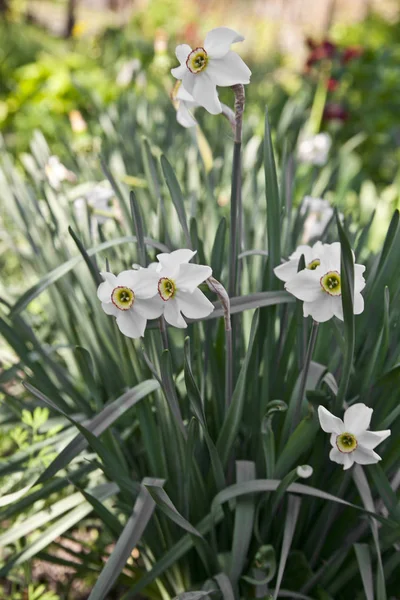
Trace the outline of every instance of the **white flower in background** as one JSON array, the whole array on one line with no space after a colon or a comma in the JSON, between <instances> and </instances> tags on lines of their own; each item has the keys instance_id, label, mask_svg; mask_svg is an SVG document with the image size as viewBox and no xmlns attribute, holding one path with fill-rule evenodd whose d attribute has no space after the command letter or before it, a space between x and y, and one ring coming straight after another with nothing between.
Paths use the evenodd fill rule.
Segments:
<instances>
[{"instance_id":1,"label":"white flower in background","mask_svg":"<svg viewBox=\"0 0 400 600\"><path fill-rule=\"evenodd\" d=\"M244 37L233 30L226 27L221 27L212 30L206 36L203 46L193 49L185 43L176 47L176 56L180 63L179 67L174 68L170 71L176 79L181 80L184 88L193 98L195 102L202 106L212 114L218 114L223 111L217 93L216 86L226 87L238 84L249 84L251 72L240 56L230 50L231 44L244 40Z\"/></svg>"},{"instance_id":2,"label":"white flower in background","mask_svg":"<svg viewBox=\"0 0 400 600\"><path fill-rule=\"evenodd\" d=\"M191 319L198 319L207 316L214 310L214 306L201 291L198 286L212 275L212 269L207 266L188 263L197 252L187 249L182 249L167 253L157 254L158 264L153 263L147 270L152 274L153 280L145 290L149 292L155 288L160 309L159 317L162 313L166 321L171 325L186 329L187 325L182 315Z\"/></svg>"},{"instance_id":3,"label":"white flower in background","mask_svg":"<svg viewBox=\"0 0 400 600\"><path fill-rule=\"evenodd\" d=\"M295 252L290 255L288 261L274 268L275 275L282 281L286 282L293 278L297 273L299 260L303 254L305 258L305 268L311 270L316 269L319 265L326 245L319 241L312 246L305 245L301 245L297 247Z\"/></svg>"},{"instance_id":4,"label":"white flower in background","mask_svg":"<svg viewBox=\"0 0 400 600\"><path fill-rule=\"evenodd\" d=\"M305 464L307 465L302 465L298 466L296 470L298 477L305 479L311 477L313 473L313 468L309 465Z\"/></svg>"},{"instance_id":5,"label":"white flower in background","mask_svg":"<svg viewBox=\"0 0 400 600\"><path fill-rule=\"evenodd\" d=\"M51 187L56 190L59 190L61 182L66 181L72 182L76 181L76 175L70 171L62 164L57 156L54 155L49 157L44 169L48 180Z\"/></svg>"},{"instance_id":6,"label":"white flower in background","mask_svg":"<svg viewBox=\"0 0 400 600\"><path fill-rule=\"evenodd\" d=\"M332 140L329 134L324 132L311 136L304 136L299 140L298 151L297 155L300 162L320 166L324 165L327 161L330 148L332 144Z\"/></svg>"},{"instance_id":7,"label":"white flower in background","mask_svg":"<svg viewBox=\"0 0 400 600\"><path fill-rule=\"evenodd\" d=\"M327 199L314 198L310 196L305 196L300 211L300 216L307 216L304 222L302 242L306 243L311 239L316 238L321 236L334 214L334 210Z\"/></svg>"},{"instance_id":8,"label":"white flower in background","mask_svg":"<svg viewBox=\"0 0 400 600\"><path fill-rule=\"evenodd\" d=\"M197 122L192 114L192 110L199 106L199 105L187 91L183 88L182 83L178 81L172 93L172 99L177 110L177 120L180 125L186 128L189 128L197 125Z\"/></svg>"},{"instance_id":9,"label":"white flower in background","mask_svg":"<svg viewBox=\"0 0 400 600\"><path fill-rule=\"evenodd\" d=\"M86 217L86 206L88 206L90 210L92 219L100 224L104 224L109 219L114 217L115 213L111 210L110 201L114 197L114 193L111 189L100 184L98 184L86 193L85 197L77 198L74 202L75 213L78 220L84 220Z\"/></svg>"},{"instance_id":10,"label":"white flower in background","mask_svg":"<svg viewBox=\"0 0 400 600\"><path fill-rule=\"evenodd\" d=\"M374 448L384 440L391 434L390 430L377 431L373 432L368 430L370 423L373 409L369 408L363 403L358 403L353 405L345 411L343 421L339 418L335 416L322 406L318 406L318 414L321 427L324 431L331 434L330 440L332 447L329 455L331 460L342 465L344 470L348 469L355 463L363 465L374 464L381 460L380 456L374 452Z\"/></svg>"},{"instance_id":11,"label":"white flower in background","mask_svg":"<svg viewBox=\"0 0 400 600\"><path fill-rule=\"evenodd\" d=\"M101 275L105 281L98 286L97 295L102 304L102 308L106 314L116 317L117 324L120 331L129 338L138 338L144 335L144 333L148 319L156 318L160 315L160 311L158 299L154 296L154 288L148 285L149 276L146 269L138 271L128 270L122 272L117 276L107 272L102 272ZM147 291L150 287L150 293Z\"/></svg>"},{"instance_id":12,"label":"white flower in background","mask_svg":"<svg viewBox=\"0 0 400 600\"><path fill-rule=\"evenodd\" d=\"M304 317L311 316L316 322L324 322L335 316L343 321L343 313L341 293L341 277L340 273L341 263L341 243L324 244L324 251L319 264L315 269L304 269L286 282L285 288L297 298L303 301L303 311ZM354 314L360 314L364 309L364 301L360 291L366 286L363 274L366 266L354 264Z\"/></svg>"},{"instance_id":13,"label":"white flower in background","mask_svg":"<svg viewBox=\"0 0 400 600\"><path fill-rule=\"evenodd\" d=\"M136 58L123 63L117 75L116 82L119 86L123 87L127 87L132 81L134 74L139 72L141 65L141 61Z\"/></svg>"}]
</instances>

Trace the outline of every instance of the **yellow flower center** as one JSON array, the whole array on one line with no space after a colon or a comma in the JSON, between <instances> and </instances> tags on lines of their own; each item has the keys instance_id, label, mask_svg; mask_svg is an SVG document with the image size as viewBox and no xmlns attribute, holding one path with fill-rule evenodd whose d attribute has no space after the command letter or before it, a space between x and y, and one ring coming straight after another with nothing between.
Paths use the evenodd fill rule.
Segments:
<instances>
[{"instance_id":1,"label":"yellow flower center","mask_svg":"<svg viewBox=\"0 0 400 600\"><path fill-rule=\"evenodd\" d=\"M333 296L341 296L341 281L340 274L336 271L330 271L320 278L320 282L322 289L329 294Z\"/></svg>"},{"instance_id":2,"label":"yellow flower center","mask_svg":"<svg viewBox=\"0 0 400 600\"><path fill-rule=\"evenodd\" d=\"M357 447L358 443L356 437L350 433L346 432L337 436L336 443L337 447L341 453L350 453L354 451Z\"/></svg>"},{"instance_id":3,"label":"yellow flower center","mask_svg":"<svg viewBox=\"0 0 400 600\"><path fill-rule=\"evenodd\" d=\"M194 74L200 73L202 71L207 67L208 62L208 58L207 53L204 48L199 47L191 51L187 58L186 63L189 70Z\"/></svg>"},{"instance_id":4,"label":"yellow flower center","mask_svg":"<svg viewBox=\"0 0 400 600\"><path fill-rule=\"evenodd\" d=\"M123 310L127 310L131 308L135 300L135 295L133 291L129 288L122 286L117 286L113 291L111 295L111 299L113 303L118 309Z\"/></svg>"},{"instance_id":5,"label":"yellow flower center","mask_svg":"<svg viewBox=\"0 0 400 600\"><path fill-rule=\"evenodd\" d=\"M320 264L320 260L317 258L310 262L306 267L307 269L311 270L315 270Z\"/></svg>"},{"instance_id":6,"label":"yellow flower center","mask_svg":"<svg viewBox=\"0 0 400 600\"><path fill-rule=\"evenodd\" d=\"M164 277L159 280L158 285L158 290L159 294L163 301L167 301L174 297L177 289L174 280Z\"/></svg>"}]
</instances>

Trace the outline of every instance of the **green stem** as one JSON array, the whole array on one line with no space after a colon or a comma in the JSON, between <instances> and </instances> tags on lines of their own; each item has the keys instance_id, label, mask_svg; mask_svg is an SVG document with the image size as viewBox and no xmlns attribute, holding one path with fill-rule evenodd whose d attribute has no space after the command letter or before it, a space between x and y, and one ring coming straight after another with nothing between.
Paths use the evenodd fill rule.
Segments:
<instances>
[{"instance_id":1,"label":"green stem","mask_svg":"<svg viewBox=\"0 0 400 600\"><path fill-rule=\"evenodd\" d=\"M294 411L291 426L291 430L292 432L300 421L301 411L304 396L306 385L308 373L312 357L316 342L319 324L319 323L313 321L309 342L305 359L302 374L299 393L297 399L296 405Z\"/></svg>"}]
</instances>

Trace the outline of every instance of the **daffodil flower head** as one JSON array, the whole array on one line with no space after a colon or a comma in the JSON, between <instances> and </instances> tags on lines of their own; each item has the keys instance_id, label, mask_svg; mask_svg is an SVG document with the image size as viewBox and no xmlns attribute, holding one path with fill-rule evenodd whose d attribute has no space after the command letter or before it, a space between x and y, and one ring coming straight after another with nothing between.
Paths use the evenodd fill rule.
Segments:
<instances>
[{"instance_id":1,"label":"daffodil flower head","mask_svg":"<svg viewBox=\"0 0 400 600\"><path fill-rule=\"evenodd\" d=\"M240 56L230 50L231 44L241 41L245 38L233 30L226 27L221 27L212 30L207 34L203 45L193 49L186 43L176 47L176 56L180 63L179 67L174 68L170 71L175 78L182 81L183 88L192 96L195 102L202 106L212 114L218 114L223 111L218 97L216 86L226 87L238 84L249 84L251 72Z\"/></svg>"},{"instance_id":2,"label":"daffodil flower head","mask_svg":"<svg viewBox=\"0 0 400 600\"><path fill-rule=\"evenodd\" d=\"M149 265L148 271L153 275L153 282L149 281L147 289L148 293L155 287L160 308L160 314L164 315L166 321L171 325L181 328L186 328L187 324L183 317L194 319L202 318L210 314L214 310L214 306L201 291L198 286L212 275L212 269L208 266L193 264L189 262L197 252L188 249L182 249L167 253L157 254L158 263Z\"/></svg>"},{"instance_id":3,"label":"daffodil flower head","mask_svg":"<svg viewBox=\"0 0 400 600\"><path fill-rule=\"evenodd\" d=\"M311 196L305 196L301 205L300 215L306 217L304 223L302 241L307 244L311 240L320 237L324 232L334 214L334 210L329 201L321 198L315 198ZM338 216L344 218L341 214Z\"/></svg>"},{"instance_id":4,"label":"daffodil flower head","mask_svg":"<svg viewBox=\"0 0 400 600\"><path fill-rule=\"evenodd\" d=\"M330 148L332 144L332 140L329 134L324 132L314 135L302 135L300 138L298 148L298 158L300 162L319 166L323 166L327 161Z\"/></svg>"},{"instance_id":5,"label":"daffodil flower head","mask_svg":"<svg viewBox=\"0 0 400 600\"><path fill-rule=\"evenodd\" d=\"M338 242L331 244L325 244L323 254L318 265L314 268L306 268L287 280L284 288L303 302L303 311L304 317L310 316L317 322L326 322L334 316L343 321L342 293L341 270L341 246ZM362 313L364 309L364 302L361 292L365 285L363 274L365 270L365 266L358 264L354 264L354 295L353 310L356 315Z\"/></svg>"},{"instance_id":6,"label":"daffodil flower head","mask_svg":"<svg viewBox=\"0 0 400 600\"><path fill-rule=\"evenodd\" d=\"M146 269L139 270L126 270L117 275L106 272L100 273L105 281L98 286L97 295L102 304L104 312L115 317L118 327L123 334L131 338L138 338L144 335L147 319L157 318L161 313L158 300L156 296L156 289L150 285L152 279Z\"/></svg>"},{"instance_id":7,"label":"daffodil flower head","mask_svg":"<svg viewBox=\"0 0 400 600\"><path fill-rule=\"evenodd\" d=\"M332 447L329 457L332 461L343 465L343 469L347 470L355 463L362 465L374 464L380 461L381 457L373 449L391 434L391 430L385 430L373 432L369 430L370 423L373 409L369 408L363 403L356 403L345 411L343 420L335 416L322 406L318 406L318 415L321 427L326 432L331 434L330 440Z\"/></svg>"},{"instance_id":8,"label":"daffodil flower head","mask_svg":"<svg viewBox=\"0 0 400 600\"><path fill-rule=\"evenodd\" d=\"M287 282L297 274L299 261L302 255L304 254L306 269L315 270L320 264L324 251L325 244L319 241L312 246L306 245L301 245L297 247L295 252L290 255L288 261L280 265L274 269L275 275L282 281Z\"/></svg>"}]
</instances>

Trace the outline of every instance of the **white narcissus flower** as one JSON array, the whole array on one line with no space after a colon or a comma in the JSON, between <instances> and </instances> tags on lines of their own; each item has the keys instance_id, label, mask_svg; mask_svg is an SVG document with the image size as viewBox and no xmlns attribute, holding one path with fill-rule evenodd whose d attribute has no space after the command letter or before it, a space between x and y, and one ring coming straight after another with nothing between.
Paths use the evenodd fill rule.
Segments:
<instances>
[{"instance_id":1,"label":"white narcissus flower","mask_svg":"<svg viewBox=\"0 0 400 600\"><path fill-rule=\"evenodd\" d=\"M131 338L138 338L144 335L147 319L157 318L160 314L160 309L158 300L155 296L154 288L149 283L149 275L145 269L139 271L127 270L122 272L117 276L107 272L100 273L104 280L99 286L97 292L97 296L102 303L102 307L105 313L116 317L118 327L123 334Z\"/></svg>"},{"instance_id":2,"label":"white narcissus flower","mask_svg":"<svg viewBox=\"0 0 400 600\"><path fill-rule=\"evenodd\" d=\"M174 68L170 71L176 79L181 80L184 88L200 106L202 106L212 114L218 114L223 111L217 93L216 86L226 87L238 84L249 84L251 72L239 55L229 49L232 43L244 41L244 37L233 30L226 27L222 27L211 30L206 36L203 46L193 49L185 43L176 47L176 56L180 63L179 67Z\"/></svg>"},{"instance_id":3,"label":"white narcissus flower","mask_svg":"<svg viewBox=\"0 0 400 600\"><path fill-rule=\"evenodd\" d=\"M335 316L343 321L343 311L341 293L341 246L338 242L331 244L324 244L324 251L319 264L315 269L304 269L286 282L285 289L304 302L303 307L304 318L310 315L316 322L324 322ZM364 301L360 291L366 286L363 274L366 266L354 264L354 301L353 310L356 315L362 313L364 309Z\"/></svg>"},{"instance_id":4,"label":"white narcissus flower","mask_svg":"<svg viewBox=\"0 0 400 600\"><path fill-rule=\"evenodd\" d=\"M314 135L304 136L300 138L298 148L298 158L300 162L311 164L318 166L323 166L327 161L329 152L332 142L332 140L329 134L324 132Z\"/></svg>"},{"instance_id":5,"label":"white narcissus flower","mask_svg":"<svg viewBox=\"0 0 400 600\"><path fill-rule=\"evenodd\" d=\"M61 182L66 180L70 182L76 181L76 176L73 172L68 170L60 161L59 156L53 155L49 157L44 169L50 185L54 190L59 190Z\"/></svg>"},{"instance_id":6,"label":"white narcissus flower","mask_svg":"<svg viewBox=\"0 0 400 600\"><path fill-rule=\"evenodd\" d=\"M377 431L373 432L368 430L370 423L373 409L369 408L363 403L358 403L353 405L345 411L343 421L339 418L335 416L322 406L318 406L318 414L321 427L324 431L331 434L330 440L332 447L329 455L331 460L342 465L344 470L348 469L355 463L363 465L374 464L382 459L373 449L391 434L390 430Z\"/></svg>"},{"instance_id":7,"label":"white narcissus flower","mask_svg":"<svg viewBox=\"0 0 400 600\"><path fill-rule=\"evenodd\" d=\"M149 293L155 281L157 297L160 308L160 315L163 314L166 321L171 325L186 329L187 325L182 315L191 319L198 319L207 316L214 310L214 306L201 291L198 286L212 275L212 269L207 266L188 263L197 252L187 249L182 249L167 253L157 254L158 264L149 265L148 271L153 275L153 283L149 283L147 289Z\"/></svg>"},{"instance_id":8,"label":"white narcissus flower","mask_svg":"<svg viewBox=\"0 0 400 600\"><path fill-rule=\"evenodd\" d=\"M286 282L293 278L297 273L299 260L303 254L305 258L305 269L314 270L319 266L324 250L325 244L319 241L312 246L305 245L301 245L297 247L295 252L290 255L288 261L274 268L275 275L282 281Z\"/></svg>"},{"instance_id":9,"label":"white narcissus flower","mask_svg":"<svg viewBox=\"0 0 400 600\"><path fill-rule=\"evenodd\" d=\"M308 243L309 239L320 237L324 231L334 214L334 210L329 201L319 198L314 198L310 196L305 196L300 211L300 216L306 216L304 224L304 230L302 239L303 243Z\"/></svg>"},{"instance_id":10,"label":"white narcissus flower","mask_svg":"<svg viewBox=\"0 0 400 600\"><path fill-rule=\"evenodd\" d=\"M104 224L109 219L115 217L115 213L111 210L110 201L114 196L114 192L110 189L100 184L95 186L89 191L86 193L85 197L79 197L74 202L74 207L77 219L82 220L86 218L86 204L90 207L92 220L100 224Z\"/></svg>"}]
</instances>

